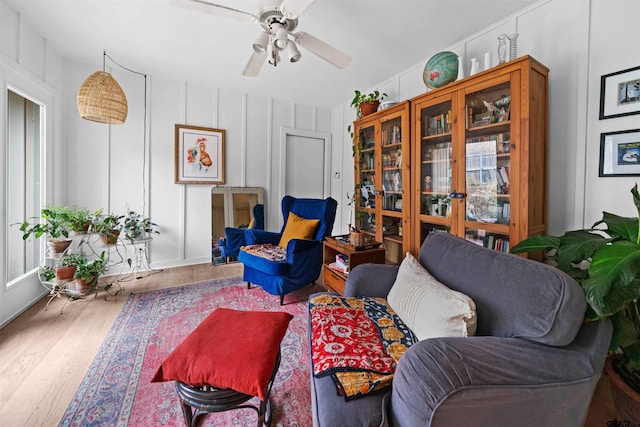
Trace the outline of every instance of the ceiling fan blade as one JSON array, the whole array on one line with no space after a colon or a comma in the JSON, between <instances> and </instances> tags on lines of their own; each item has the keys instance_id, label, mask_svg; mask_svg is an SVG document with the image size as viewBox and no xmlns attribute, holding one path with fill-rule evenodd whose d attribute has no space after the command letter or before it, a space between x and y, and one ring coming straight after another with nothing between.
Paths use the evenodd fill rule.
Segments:
<instances>
[{"instance_id":1,"label":"ceiling fan blade","mask_svg":"<svg viewBox=\"0 0 640 427\"><path fill-rule=\"evenodd\" d=\"M266 51L261 53L253 52L253 53L244 69L243 74L245 76L253 77L258 75L263 65L266 61L267 55Z\"/></svg>"},{"instance_id":2,"label":"ceiling fan blade","mask_svg":"<svg viewBox=\"0 0 640 427\"><path fill-rule=\"evenodd\" d=\"M220 16L227 17L247 22L258 22L258 17L253 14L242 11L225 6L215 4L202 0L168 0L172 5L198 11L214 14Z\"/></svg>"},{"instance_id":3,"label":"ceiling fan blade","mask_svg":"<svg viewBox=\"0 0 640 427\"><path fill-rule=\"evenodd\" d=\"M282 13L286 16L293 19L297 18L301 14L310 6L314 3L315 0L283 0L279 7Z\"/></svg>"},{"instance_id":4,"label":"ceiling fan blade","mask_svg":"<svg viewBox=\"0 0 640 427\"><path fill-rule=\"evenodd\" d=\"M345 68L351 61L351 57L344 53L309 34L304 32L299 32L295 34L295 42L304 48L339 68Z\"/></svg>"}]
</instances>

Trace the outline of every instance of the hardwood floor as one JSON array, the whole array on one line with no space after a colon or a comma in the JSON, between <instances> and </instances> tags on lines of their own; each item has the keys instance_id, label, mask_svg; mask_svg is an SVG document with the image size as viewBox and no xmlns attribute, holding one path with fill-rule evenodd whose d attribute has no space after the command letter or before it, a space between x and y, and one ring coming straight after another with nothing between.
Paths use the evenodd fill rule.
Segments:
<instances>
[{"instance_id":1,"label":"hardwood floor","mask_svg":"<svg viewBox=\"0 0 640 427\"><path fill-rule=\"evenodd\" d=\"M139 279L123 283L124 292L107 300L92 297L70 302L63 299L56 299L44 310L48 298L44 298L0 330L0 426L54 426L58 424L113 323L130 293L169 287L211 279L242 274L242 263L216 266L203 264L170 269ZM602 377L593 399L586 427L606 426L608 421L614 418L612 400L607 377Z\"/></svg>"}]
</instances>

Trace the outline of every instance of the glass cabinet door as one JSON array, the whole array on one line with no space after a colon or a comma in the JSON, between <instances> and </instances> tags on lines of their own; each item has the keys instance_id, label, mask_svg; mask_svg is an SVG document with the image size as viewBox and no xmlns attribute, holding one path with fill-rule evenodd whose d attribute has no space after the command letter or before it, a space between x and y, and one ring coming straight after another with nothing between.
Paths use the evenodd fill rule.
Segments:
<instances>
[{"instance_id":1,"label":"glass cabinet door","mask_svg":"<svg viewBox=\"0 0 640 427\"><path fill-rule=\"evenodd\" d=\"M509 252L509 227L511 207L510 198L511 171L510 88L508 81L474 92L465 94L465 173L464 177L465 199L465 238L483 246L502 251Z\"/></svg>"},{"instance_id":2,"label":"glass cabinet door","mask_svg":"<svg viewBox=\"0 0 640 427\"><path fill-rule=\"evenodd\" d=\"M430 232L451 232L452 205L450 196L452 189L452 169L453 127L452 104L451 97L441 102L430 105L418 106L416 112L419 116L420 124L416 138L418 142L417 147L416 159L418 175L415 179L416 193L420 195L416 199L419 204L420 224L418 247Z\"/></svg>"},{"instance_id":3,"label":"glass cabinet door","mask_svg":"<svg viewBox=\"0 0 640 427\"><path fill-rule=\"evenodd\" d=\"M375 214L376 200L376 158L375 135L375 125L372 124L356 130L357 134L359 160L356 164L357 166L356 171L359 188L359 193L356 204L356 217L353 225L357 228L370 234L371 238L375 238L376 228Z\"/></svg>"},{"instance_id":4,"label":"glass cabinet door","mask_svg":"<svg viewBox=\"0 0 640 427\"><path fill-rule=\"evenodd\" d=\"M387 262L397 264L401 262L404 256L403 249L403 173L402 162L403 154L410 155L409 153L403 153L403 140L411 136L404 134L402 127L402 116L398 114L394 117L383 119L380 124L381 166L382 175L381 188L381 221L383 241L385 246Z\"/></svg>"}]
</instances>

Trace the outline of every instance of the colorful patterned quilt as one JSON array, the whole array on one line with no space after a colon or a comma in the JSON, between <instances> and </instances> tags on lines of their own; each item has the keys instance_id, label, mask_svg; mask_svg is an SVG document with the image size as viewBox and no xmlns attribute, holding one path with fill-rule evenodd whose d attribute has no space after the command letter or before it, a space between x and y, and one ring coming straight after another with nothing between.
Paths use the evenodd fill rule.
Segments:
<instances>
[{"instance_id":1,"label":"colorful patterned quilt","mask_svg":"<svg viewBox=\"0 0 640 427\"><path fill-rule=\"evenodd\" d=\"M356 298L325 294L310 299L311 332L312 336L311 348L314 376L319 377L331 375L338 389L338 394L349 400L357 398L390 385L399 359L410 346L417 341L416 337L394 312L384 298L362 297Z\"/></svg>"},{"instance_id":2,"label":"colorful patterned quilt","mask_svg":"<svg viewBox=\"0 0 640 427\"><path fill-rule=\"evenodd\" d=\"M253 255L261 257L267 259L271 261L279 262L286 261L286 249L276 245L268 244L263 244L259 245L252 245L242 246L240 249L244 251Z\"/></svg>"}]
</instances>

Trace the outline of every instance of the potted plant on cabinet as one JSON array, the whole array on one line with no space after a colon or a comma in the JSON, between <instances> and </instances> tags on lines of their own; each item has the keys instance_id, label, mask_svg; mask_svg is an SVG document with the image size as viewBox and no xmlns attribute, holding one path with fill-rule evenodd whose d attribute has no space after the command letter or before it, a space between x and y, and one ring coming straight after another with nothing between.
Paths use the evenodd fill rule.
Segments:
<instances>
[{"instance_id":1,"label":"potted plant on cabinet","mask_svg":"<svg viewBox=\"0 0 640 427\"><path fill-rule=\"evenodd\" d=\"M151 233L159 234L156 223L152 222L151 218L145 217L138 213L130 210L124 218L123 225L123 229L126 239L133 243L137 240L149 237Z\"/></svg>"},{"instance_id":2,"label":"potted plant on cabinet","mask_svg":"<svg viewBox=\"0 0 640 427\"><path fill-rule=\"evenodd\" d=\"M359 92L361 91L355 89L355 95L351 102L351 106L356 110L358 118L363 117L369 114L376 112L379 106L381 100L383 100L387 93L381 93L377 90L374 91L367 94Z\"/></svg>"},{"instance_id":3,"label":"potted plant on cabinet","mask_svg":"<svg viewBox=\"0 0 640 427\"><path fill-rule=\"evenodd\" d=\"M603 218L589 229L568 231L563 236L535 236L521 242L512 248L511 253L520 253L545 251L549 260L576 280L582 286L588 305L587 320L612 319L614 331L610 347L610 356L605 367L610 378L618 420L640 420L640 301L640 208L640 195L636 184L631 191L639 217L627 218L603 211ZM597 228L603 225L607 228Z\"/></svg>"},{"instance_id":4,"label":"potted plant on cabinet","mask_svg":"<svg viewBox=\"0 0 640 427\"><path fill-rule=\"evenodd\" d=\"M48 237L48 243L52 253L58 255L64 252L69 246L72 241L68 238L70 232L68 220L68 212L66 207L57 205L50 207L41 208L41 217L34 217L29 220L24 220L20 225L20 229L23 233L23 240L27 240L32 234L35 238L39 238L45 235Z\"/></svg>"},{"instance_id":5,"label":"potted plant on cabinet","mask_svg":"<svg viewBox=\"0 0 640 427\"><path fill-rule=\"evenodd\" d=\"M97 211L94 215L92 220L91 227L92 231L100 235L102 242L107 245L116 243L122 228L122 221L125 215L103 214L102 211Z\"/></svg>"}]
</instances>

